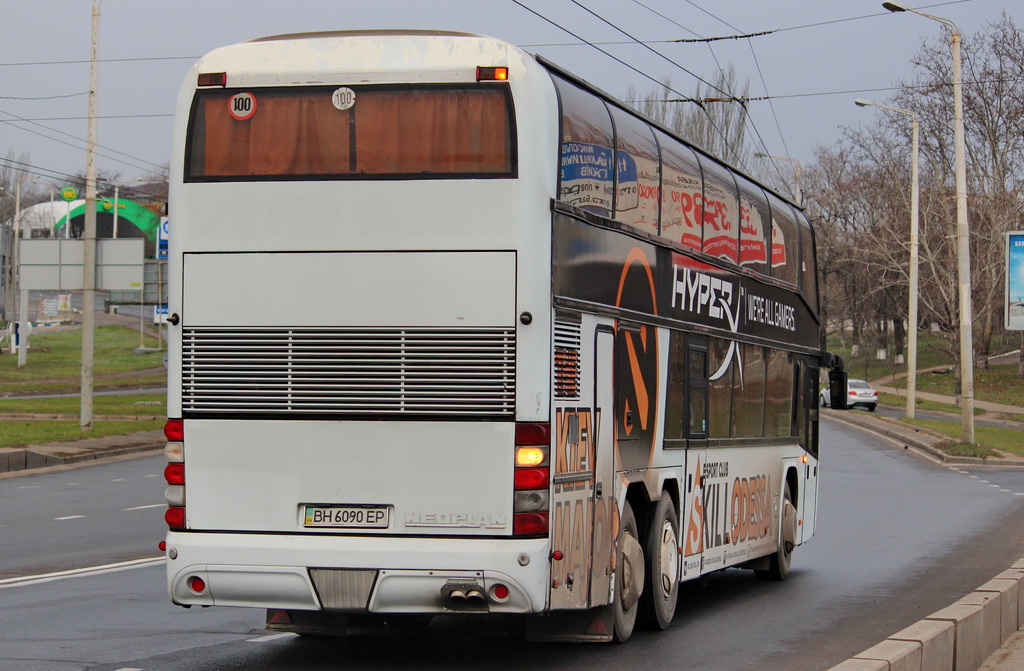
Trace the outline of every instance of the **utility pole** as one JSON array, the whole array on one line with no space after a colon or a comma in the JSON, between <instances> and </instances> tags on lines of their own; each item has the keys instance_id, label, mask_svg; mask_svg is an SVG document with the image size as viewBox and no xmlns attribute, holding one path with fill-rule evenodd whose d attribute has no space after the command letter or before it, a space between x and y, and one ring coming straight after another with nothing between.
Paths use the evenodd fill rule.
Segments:
<instances>
[{"instance_id":1,"label":"utility pole","mask_svg":"<svg viewBox=\"0 0 1024 671\"><path fill-rule=\"evenodd\" d=\"M93 370L94 356L96 252L96 173L95 158L98 74L98 51L100 0L94 0L92 11L90 75L90 86L88 102L88 127L87 132L85 222L83 238L84 245L83 262L82 352L80 428L84 432L91 432L93 417Z\"/></svg>"}]
</instances>

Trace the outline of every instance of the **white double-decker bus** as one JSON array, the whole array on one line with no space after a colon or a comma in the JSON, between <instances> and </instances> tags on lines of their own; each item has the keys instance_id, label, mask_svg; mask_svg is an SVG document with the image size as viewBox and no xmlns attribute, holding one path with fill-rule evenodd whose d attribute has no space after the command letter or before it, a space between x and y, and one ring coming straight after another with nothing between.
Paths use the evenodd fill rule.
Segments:
<instances>
[{"instance_id":1,"label":"white double-decker bus","mask_svg":"<svg viewBox=\"0 0 1024 671\"><path fill-rule=\"evenodd\" d=\"M268 628L312 634L343 633L347 622L424 623L435 614L523 614L534 638L625 641L637 623L665 629L673 617L680 582L730 567L749 568L768 578L785 578L793 549L813 536L818 485L817 388L819 366L832 362L822 349L812 229L801 212L783 198L554 65L494 38L447 32L373 31L273 36L215 50L196 63L181 89L175 124L169 208L175 231L170 243L167 564L170 599L181 605L267 608Z\"/></svg>"}]
</instances>

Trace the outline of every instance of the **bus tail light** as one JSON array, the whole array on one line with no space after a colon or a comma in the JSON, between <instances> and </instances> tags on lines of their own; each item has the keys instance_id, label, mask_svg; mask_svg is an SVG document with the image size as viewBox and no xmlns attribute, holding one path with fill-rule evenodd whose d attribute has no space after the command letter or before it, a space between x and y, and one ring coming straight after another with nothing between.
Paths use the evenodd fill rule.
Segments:
<instances>
[{"instance_id":1,"label":"bus tail light","mask_svg":"<svg viewBox=\"0 0 1024 671\"><path fill-rule=\"evenodd\" d=\"M547 534L549 529L548 513L549 509L550 469L550 425L546 423L517 423L515 433L515 456L513 504L513 535L518 536L542 536Z\"/></svg>"},{"instance_id":2,"label":"bus tail light","mask_svg":"<svg viewBox=\"0 0 1024 671\"><path fill-rule=\"evenodd\" d=\"M165 520L170 530L179 531L186 528L185 500L184 428L182 419L169 419L165 424L164 433L168 441L165 447L165 453L168 463L164 471L164 476L168 486L165 491L165 499L168 505L165 515Z\"/></svg>"}]
</instances>

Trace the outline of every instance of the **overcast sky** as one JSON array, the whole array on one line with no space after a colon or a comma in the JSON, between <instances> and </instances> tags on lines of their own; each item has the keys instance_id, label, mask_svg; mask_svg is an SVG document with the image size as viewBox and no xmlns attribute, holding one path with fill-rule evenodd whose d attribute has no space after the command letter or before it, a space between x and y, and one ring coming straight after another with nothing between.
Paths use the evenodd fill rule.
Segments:
<instances>
[{"instance_id":1,"label":"overcast sky","mask_svg":"<svg viewBox=\"0 0 1024 671\"><path fill-rule=\"evenodd\" d=\"M656 83L598 50L605 51L657 81L670 76L674 88L690 95L700 77L712 81L718 68L733 64L741 82L749 78L751 97L771 96L773 100L750 102L752 132L765 144L759 151L811 162L815 146L833 144L840 136L840 125L872 124L880 110L853 106L855 97L886 101L895 82L912 77L911 58L924 40L942 37L942 25L911 13L890 14L876 0L334 0L103 0L101 5L99 90L98 168L131 180L169 163L171 117L182 78L194 60L216 47L262 36L305 31L396 28L459 30L500 37L553 61L621 99L630 86L646 92ZM47 176L84 171L91 11L91 0L33 0L3 3L0 36L0 157L25 155L33 173ZM1024 26L1024 2L1006 0L960 0L910 6L954 20L970 36L1005 13ZM764 32L777 31L766 36L701 43L679 43L674 40Z\"/></svg>"}]
</instances>

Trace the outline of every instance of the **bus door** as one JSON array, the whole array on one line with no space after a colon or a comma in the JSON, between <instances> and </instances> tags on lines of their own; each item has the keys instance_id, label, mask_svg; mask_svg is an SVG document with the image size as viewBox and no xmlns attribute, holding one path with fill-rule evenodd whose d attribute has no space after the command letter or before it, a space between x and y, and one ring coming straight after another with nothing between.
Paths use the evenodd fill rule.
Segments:
<instances>
[{"instance_id":1,"label":"bus door","mask_svg":"<svg viewBox=\"0 0 1024 671\"><path fill-rule=\"evenodd\" d=\"M686 491L680 523L680 538L682 549L681 575L683 579L699 575L703 569L702 559L705 548L705 529L706 519L704 507L705 497L704 480L708 458L707 440L708 436L708 348L706 336L687 334L685 349L682 353L682 361L678 362L684 376L683 427L686 440L686 478L684 483Z\"/></svg>"},{"instance_id":2,"label":"bus door","mask_svg":"<svg viewBox=\"0 0 1024 671\"><path fill-rule=\"evenodd\" d=\"M612 544L609 506L612 496L611 416L611 368L612 332L610 328L595 327L595 320L588 316L578 317L574 325L570 318L558 315L555 328L555 366L556 374L554 416L553 490L551 504L552 562L551 609L581 609L607 603L610 585L608 573Z\"/></svg>"},{"instance_id":3,"label":"bus door","mask_svg":"<svg viewBox=\"0 0 1024 671\"><path fill-rule=\"evenodd\" d=\"M801 447L806 450L810 458L803 466L802 479L798 504L798 519L802 520L798 542L803 543L814 534L818 475L818 457L819 453L818 438L818 386L819 368L813 360L800 358L797 362L795 417L797 433Z\"/></svg>"}]
</instances>

